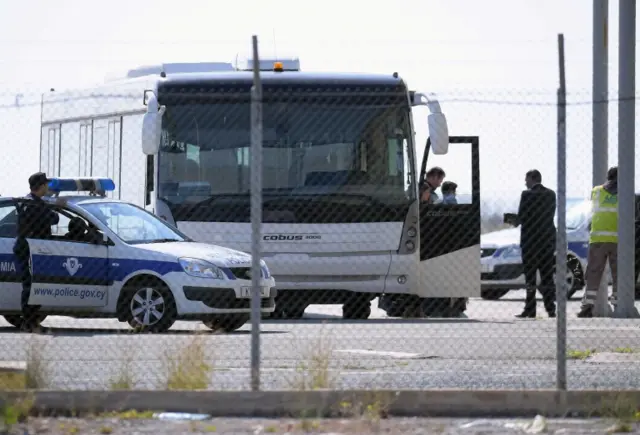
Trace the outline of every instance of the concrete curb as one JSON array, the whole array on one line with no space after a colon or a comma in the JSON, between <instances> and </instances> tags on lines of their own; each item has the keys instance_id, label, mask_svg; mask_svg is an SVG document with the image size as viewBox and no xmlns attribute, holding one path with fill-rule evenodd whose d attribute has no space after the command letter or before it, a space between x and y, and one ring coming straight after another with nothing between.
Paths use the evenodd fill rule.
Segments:
<instances>
[{"instance_id":1,"label":"concrete curb","mask_svg":"<svg viewBox=\"0 0 640 435\"><path fill-rule=\"evenodd\" d=\"M180 412L209 414L213 417L288 417L351 416L370 405L382 408L390 416L452 417L527 417L539 414L548 417L611 415L612 409L621 408L628 409L630 404L640 404L640 391L579 391L561 392L554 390L537 390L523 391L517 390L475 391L465 390L391 391L387 390L367 391L335 391L266 391L262 392L236 391L6 391L0 394L0 405L9 404L23 398L33 400L33 411L51 414L90 414L127 410Z\"/></svg>"},{"instance_id":2,"label":"concrete curb","mask_svg":"<svg viewBox=\"0 0 640 435\"><path fill-rule=\"evenodd\" d=\"M27 363L23 361L0 361L0 373L26 373Z\"/></svg>"}]
</instances>

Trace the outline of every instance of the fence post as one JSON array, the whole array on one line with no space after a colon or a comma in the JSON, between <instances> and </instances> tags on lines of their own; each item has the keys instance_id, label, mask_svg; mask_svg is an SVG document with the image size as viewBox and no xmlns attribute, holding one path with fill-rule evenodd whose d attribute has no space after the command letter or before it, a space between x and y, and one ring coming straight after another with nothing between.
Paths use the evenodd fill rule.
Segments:
<instances>
[{"instance_id":1,"label":"fence post","mask_svg":"<svg viewBox=\"0 0 640 435\"><path fill-rule=\"evenodd\" d=\"M251 391L260 391L260 343L261 301L261 245L262 200L262 94L257 36L253 35L252 39L253 51L253 85L251 91L251 159L250 163L251 185L251 219L252 237L251 248L252 262L251 273L252 282L251 305Z\"/></svg>"},{"instance_id":2,"label":"fence post","mask_svg":"<svg viewBox=\"0 0 640 435\"><path fill-rule=\"evenodd\" d=\"M618 221L618 247L617 300L614 311L613 317L620 318L636 318L640 317L635 305L635 200L635 156L636 86L635 82L636 66L636 0L619 0L619 58L618 85L619 89L618 110Z\"/></svg>"},{"instance_id":3,"label":"fence post","mask_svg":"<svg viewBox=\"0 0 640 435\"><path fill-rule=\"evenodd\" d=\"M566 318L567 292L565 279L567 267L566 206L566 89L565 68L564 35L558 34L559 68L560 81L557 93L557 195L557 216L558 226L557 231L556 266L557 336L557 389L563 391L567 389L566 368Z\"/></svg>"},{"instance_id":4,"label":"fence post","mask_svg":"<svg viewBox=\"0 0 640 435\"><path fill-rule=\"evenodd\" d=\"M593 112L592 131L592 187L602 184L606 178L608 166L608 7L608 0L593 0L593 82L592 95L593 103L592 108ZM612 313L608 300L608 268L607 268L599 286L594 307L594 317L610 317Z\"/></svg>"}]
</instances>

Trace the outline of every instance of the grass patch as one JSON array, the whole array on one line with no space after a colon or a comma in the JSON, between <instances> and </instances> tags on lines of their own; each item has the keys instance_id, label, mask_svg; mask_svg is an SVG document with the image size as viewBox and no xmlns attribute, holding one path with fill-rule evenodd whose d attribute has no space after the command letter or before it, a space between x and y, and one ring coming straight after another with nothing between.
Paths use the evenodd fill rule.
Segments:
<instances>
[{"instance_id":1,"label":"grass patch","mask_svg":"<svg viewBox=\"0 0 640 435\"><path fill-rule=\"evenodd\" d=\"M347 364L343 366L344 371L345 370L354 371L371 371L372 369L367 367L355 364Z\"/></svg>"},{"instance_id":2,"label":"grass patch","mask_svg":"<svg viewBox=\"0 0 640 435\"><path fill-rule=\"evenodd\" d=\"M337 413L340 418L359 419L366 425L364 433L378 432L380 429L381 420L389 418L389 409L394 399L394 393L371 392L370 394L365 396L361 401L343 401L338 406Z\"/></svg>"},{"instance_id":3,"label":"grass patch","mask_svg":"<svg viewBox=\"0 0 640 435\"><path fill-rule=\"evenodd\" d=\"M319 431L321 428L320 421L316 419L312 419L304 418L300 421L299 425L299 429L304 432L310 432Z\"/></svg>"},{"instance_id":4,"label":"grass patch","mask_svg":"<svg viewBox=\"0 0 640 435\"><path fill-rule=\"evenodd\" d=\"M596 349L590 349L588 350L571 350L567 352L567 357L568 359L579 360L583 360L588 358L592 356L596 353Z\"/></svg>"},{"instance_id":5,"label":"grass patch","mask_svg":"<svg viewBox=\"0 0 640 435\"><path fill-rule=\"evenodd\" d=\"M214 433L217 431L217 427L214 425L209 424L205 425L203 425L199 422L191 421L189 424L189 431L191 432L204 433Z\"/></svg>"},{"instance_id":6,"label":"grass patch","mask_svg":"<svg viewBox=\"0 0 640 435\"><path fill-rule=\"evenodd\" d=\"M50 377L50 370L49 363L44 356L44 352L46 348L46 343L37 336L32 336L29 343L26 354L25 387L27 389L45 389L49 388L51 384Z\"/></svg>"},{"instance_id":7,"label":"grass patch","mask_svg":"<svg viewBox=\"0 0 640 435\"><path fill-rule=\"evenodd\" d=\"M24 422L27 420L33 409L34 399L28 396L11 402L12 403L6 402L0 409L0 433L12 433L11 430L13 426L19 423Z\"/></svg>"},{"instance_id":8,"label":"grass patch","mask_svg":"<svg viewBox=\"0 0 640 435\"><path fill-rule=\"evenodd\" d=\"M628 354L639 353L640 351L640 349L626 348L619 347L619 348L614 349L613 353L619 353Z\"/></svg>"},{"instance_id":9,"label":"grass patch","mask_svg":"<svg viewBox=\"0 0 640 435\"><path fill-rule=\"evenodd\" d=\"M325 389L330 389L335 385L335 380L330 371L331 359L333 351L333 347L330 341L321 334L320 338L315 342L308 345L301 362L297 365L292 385L294 389L302 391Z\"/></svg>"},{"instance_id":10,"label":"grass patch","mask_svg":"<svg viewBox=\"0 0 640 435\"><path fill-rule=\"evenodd\" d=\"M635 431L634 424L640 421L640 406L635 400L628 396L620 394L613 400L605 402L597 414L601 417L613 420L613 424L605 431L608 433L629 433Z\"/></svg>"},{"instance_id":11,"label":"grass patch","mask_svg":"<svg viewBox=\"0 0 640 435\"><path fill-rule=\"evenodd\" d=\"M155 413L152 411L147 411L125 410L127 411L110 412L104 413L99 415L100 418L112 418L122 420L150 419L152 419Z\"/></svg>"},{"instance_id":12,"label":"grass patch","mask_svg":"<svg viewBox=\"0 0 640 435\"><path fill-rule=\"evenodd\" d=\"M206 352L205 340L203 335L197 333L184 348L176 352L168 353L166 357L167 378L166 385L166 390L203 390L209 388L211 374L213 370L213 366L209 361Z\"/></svg>"},{"instance_id":13,"label":"grass patch","mask_svg":"<svg viewBox=\"0 0 640 435\"><path fill-rule=\"evenodd\" d=\"M61 423L58 425L58 429L62 432L66 434L71 435L80 433L80 429L75 425L73 424L69 424Z\"/></svg>"},{"instance_id":14,"label":"grass patch","mask_svg":"<svg viewBox=\"0 0 640 435\"><path fill-rule=\"evenodd\" d=\"M132 390L135 385L135 380L133 376L133 363L135 359L136 349L133 345L129 344L124 347L119 370L115 379L113 379L110 386L112 390Z\"/></svg>"},{"instance_id":15,"label":"grass patch","mask_svg":"<svg viewBox=\"0 0 640 435\"><path fill-rule=\"evenodd\" d=\"M613 426L609 427L605 432L609 434L614 433L630 433L634 432L634 428L632 424L621 422L616 422Z\"/></svg>"},{"instance_id":16,"label":"grass patch","mask_svg":"<svg viewBox=\"0 0 640 435\"><path fill-rule=\"evenodd\" d=\"M0 372L0 390L21 390L26 388L26 373L17 371L10 371L8 372Z\"/></svg>"}]
</instances>

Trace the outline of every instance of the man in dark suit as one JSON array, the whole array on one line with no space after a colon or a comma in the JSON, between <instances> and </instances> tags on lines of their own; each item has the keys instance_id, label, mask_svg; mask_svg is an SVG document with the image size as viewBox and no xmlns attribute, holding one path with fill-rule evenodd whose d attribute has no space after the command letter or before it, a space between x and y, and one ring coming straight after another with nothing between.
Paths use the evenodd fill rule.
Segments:
<instances>
[{"instance_id":1,"label":"man in dark suit","mask_svg":"<svg viewBox=\"0 0 640 435\"><path fill-rule=\"evenodd\" d=\"M525 179L527 190L522 192L519 207L516 224L521 226L521 233L520 244L526 284L526 298L524 311L515 317L522 318L536 318L536 302L537 272L539 271L541 279L540 291L542 295L545 308L550 317L555 317L556 313L555 302L555 286L553 277L555 265L556 231L554 220L556 209L556 195L554 191L542 185L542 178L540 172L534 169L527 172Z\"/></svg>"}]
</instances>

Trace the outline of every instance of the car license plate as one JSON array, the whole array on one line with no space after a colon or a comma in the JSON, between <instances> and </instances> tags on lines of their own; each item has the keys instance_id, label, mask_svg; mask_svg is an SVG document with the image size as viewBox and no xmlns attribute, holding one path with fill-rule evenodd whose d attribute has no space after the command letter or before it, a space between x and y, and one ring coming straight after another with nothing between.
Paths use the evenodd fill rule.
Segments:
<instances>
[{"instance_id":1,"label":"car license plate","mask_svg":"<svg viewBox=\"0 0 640 435\"><path fill-rule=\"evenodd\" d=\"M481 272L484 273L492 273L493 271L493 265L489 264L481 264Z\"/></svg>"},{"instance_id":2,"label":"car license plate","mask_svg":"<svg viewBox=\"0 0 640 435\"><path fill-rule=\"evenodd\" d=\"M244 298L250 298L252 293L252 287L244 286L246 287L241 287L241 297ZM260 289L261 297L268 297L269 295L269 288L267 287L261 287Z\"/></svg>"}]
</instances>

